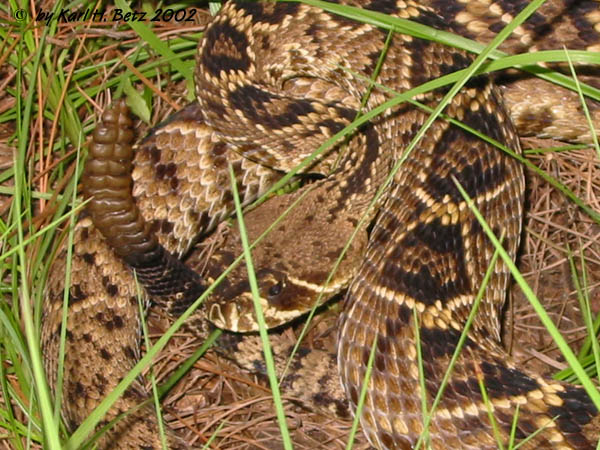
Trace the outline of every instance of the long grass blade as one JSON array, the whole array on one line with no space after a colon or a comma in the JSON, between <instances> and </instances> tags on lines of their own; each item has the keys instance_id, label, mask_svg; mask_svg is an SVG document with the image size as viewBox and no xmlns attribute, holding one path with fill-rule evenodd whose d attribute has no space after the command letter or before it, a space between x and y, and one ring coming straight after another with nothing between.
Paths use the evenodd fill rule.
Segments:
<instances>
[{"instance_id":1,"label":"long grass blade","mask_svg":"<svg viewBox=\"0 0 600 450\"><path fill-rule=\"evenodd\" d=\"M287 425L277 378L275 365L268 335L268 330L260 302L260 295L252 261L252 257L242 213L241 203L237 189L236 176L230 163L229 166L229 172L240 234L242 244L247 267L248 279L254 304L257 322L259 326L259 332L263 347L266 368L276 412L284 447L286 450L290 450L293 448Z\"/></svg>"}]
</instances>

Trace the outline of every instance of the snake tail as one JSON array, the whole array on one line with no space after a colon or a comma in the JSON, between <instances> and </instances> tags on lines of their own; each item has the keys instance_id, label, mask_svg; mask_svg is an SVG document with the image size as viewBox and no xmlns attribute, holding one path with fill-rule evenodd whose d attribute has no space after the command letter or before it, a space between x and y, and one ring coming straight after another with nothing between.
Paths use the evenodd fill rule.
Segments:
<instances>
[{"instance_id":1,"label":"snake tail","mask_svg":"<svg viewBox=\"0 0 600 450\"><path fill-rule=\"evenodd\" d=\"M144 219L132 195L133 180L131 176L134 153L133 146L134 136L131 119L128 114L128 109L124 100L119 100L105 111L101 121L95 129L83 177L84 195L89 201L87 209L96 228L100 231L116 254L120 257L135 271L138 280L153 300L166 306L169 312L174 315L180 314L204 292L205 287L199 275L166 250L158 241L150 226Z\"/></svg>"}]
</instances>

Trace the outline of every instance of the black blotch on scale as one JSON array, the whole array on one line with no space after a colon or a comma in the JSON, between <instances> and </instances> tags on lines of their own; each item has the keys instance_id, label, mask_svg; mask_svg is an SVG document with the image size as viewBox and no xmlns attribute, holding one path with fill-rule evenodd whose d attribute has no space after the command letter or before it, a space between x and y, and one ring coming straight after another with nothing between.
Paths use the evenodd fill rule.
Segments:
<instances>
[{"instance_id":1,"label":"black blotch on scale","mask_svg":"<svg viewBox=\"0 0 600 450\"><path fill-rule=\"evenodd\" d=\"M471 288L464 263L464 245L459 224L453 225L443 225L438 218L426 224L420 222L389 255L382 270L381 284L386 287L396 292L402 292L419 302L428 305L433 305L438 300L443 303L459 295L469 292ZM445 275L433 272L427 264L420 265L414 264L410 271L403 269L402 263L406 249L410 247L420 247L427 248L445 258L451 258L456 268L455 276L445 281Z\"/></svg>"},{"instance_id":2,"label":"black blotch on scale","mask_svg":"<svg viewBox=\"0 0 600 450\"><path fill-rule=\"evenodd\" d=\"M297 100L288 104L285 110L279 114L273 114L267 107L267 105L272 105L274 101L280 98L253 86L247 85L239 88L229 94L229 99L232 109L238 109L244 112L247 118L253 122L273 129L277 129L294 125L300 122L299 117L304 116L315 111L310 102L305 100Z\"/></svg>"},{"instance_id":3,"label":"black blotch on scale","mask_svg":"<svg viewBox=\"0 0 600 450\"><path fill-rule=\"evenodd\" d=\"M286 16L295 16L300 7L299 3L286 2L276 3L264 3L253 1L238 1L236 3L237 9L242 10L252 17L252 23L261 23L276 24L281 23Z\"/></svg>"}]
</instances>

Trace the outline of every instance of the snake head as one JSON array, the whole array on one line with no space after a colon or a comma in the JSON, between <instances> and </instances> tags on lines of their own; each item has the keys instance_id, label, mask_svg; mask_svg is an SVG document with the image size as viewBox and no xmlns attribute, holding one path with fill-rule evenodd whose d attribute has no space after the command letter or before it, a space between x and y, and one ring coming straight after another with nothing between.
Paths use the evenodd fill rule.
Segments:
<instances>
[{"instance_id":1,"label":"snake head","mask_svg":"<svg viewBox=\"0 0 600 450\"><path fill-rule=\"evenodd\" d=\"M330 273L317 271L311 273L309 270L298 273L292 268L273 269L268 267L261 267L254 272L257 284L258 300L264 315L266 324L269 329L286 323L309 311L322 303L341 290L339 284L334 281L332 285L324 287ZM215 326L232 331L241 332L257 331L258 327L253 296L247 274L244 262L217 286L206 303L208 318Z\"/></svg>"},{"instance_id":2,"label":"snake head","mask_svg":"<svg viewBox=\"0 0 600 450\"><path fill-rule=\"evenodd\" d=\"M339 293L347 284L356 271L365 247L366 231L362 230L352 242L338 264L338 260L346 242L353 234L356 224L344 217L331 221L325 216L326 208L320 208L317 200L309 195L308 200L292 211L267 235L252 249L252 258L258 290L258 298L268 328L273 328L286 323L309 311ZM205 305L209 320L217 327L238 332L257 331L258 324L246 265L242 260L214 290ZM250 243L257 239L271 224L295 197L283 195L269 200L245 215L244 219ZM209 260L207 278L216 279L243 251L237 227L231 227L225 243ZM306 217L312 217L309 224Z\"/></svg>"},{"instance_id":3,"label":"snake head","mask_svg":"<svg viewBox=\"0 0 600 450\"><path fill-rule=\"evenodd\" d=\"M258 324L256 317L253 296L245 267L242 262L242 269L236 271L220 283L207 301L208 318L216 326L233 331L241 332L258 331ZM292 320L310 308L310 302L314 301L315 297L313 290L297 285L283 272L275 269L263 268L256 271L255 275L258 289L258 300L262 308L266 323L268 328L272 328Z\"/></svg>"}]
</instances>

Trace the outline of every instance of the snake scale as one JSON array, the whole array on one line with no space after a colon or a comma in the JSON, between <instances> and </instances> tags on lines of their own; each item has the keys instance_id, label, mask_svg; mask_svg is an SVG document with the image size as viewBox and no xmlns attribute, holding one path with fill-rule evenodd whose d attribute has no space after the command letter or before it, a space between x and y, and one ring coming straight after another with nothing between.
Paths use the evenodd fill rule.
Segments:
<instances>
[{"instance_id":1,"label":"snake scale","mask_svg":"<svg viewBox=\"0 0 600 450\"><path fill-rule=\"evenodd\" d=\"M343 390L335 383L336 355L306 352L298 360L318 381L290 376L283 386L304 393L308 402L344 414L346 397L354 412L372 347L376 353L360 423L371 444L381 449L412 448L425 430L421 399L431 406L495 249L454 183L461 185L514 259L522 225L524 180L520 164L501 150L447 120L454 119L518 152L518 135L533 134L589 142L590 132L574 119L573 95L528 79L501 93L489 76L471 78L405 158L386 186L385 180L430 113L407 102L389 108L317 158L298 175L317 178L291 194L273 197L244 216L252 240L294 202L298 204L252 252L268 326L278 326L309 310L324 289L327 298L347 287L340 320L337 359ZM75 228L63 380L63 417L73 430L132 367L140 356L138 303L133 268L148 297L175 316L184 310L241 250L235 231L210 259L206 274L197 274L191 261L181 262L194 243L232 213L233 201L227 167L232 166L243 204L248 205L335 133L395 95L382 86L401 92L469 66L474 58L465 52L395 32L388 41L388 32L300 3L227 2L213 21L199 46L196 79L197 100L151 131L134 149L132 124L122 101L106 111L94 134L84 177L84 192L91 202ZM517 442L533 435L522 448L594 449L599 436L598 411L582 389L527 373L513 364L499 342L500 316L509 277L507 266L498 260L455 367L428 427L429 444L436 449L489 449L507 442L518 405ZM356 1L341 2L487 41L526 5L525 1ZM511 52L566 46L600 52L600 10L598 1L548 1L502 45ZM235 331L254 330L245 271L241 266L219 285L201 310L215 325ZM66 257L65 249L59 252L49 280L43 320L42 342L50 385L56 385ZM102 448L160 448L157 420L151 409L143 406L116 423L98 442ZM109 411L101 426L148 397L137 380ZM415 96L419 103L434 109L449 88L441 88ZM500 436L495 438L477 380L484 381ZM235 352L255 346L256 337L249 335L223 341ZM324 284L350 236L353 240L329 284ZM172 448L187 448L170 430L169 443ZM592 118L599 125L599 108L590 102ZM201 320L196 332L203 335L210 326ZM521 102L521 98L537 94L540 101ZM564 127L555 126L565 114L570 118ZM371 77L379 83L369 90Z\"/></svg>"}]
</instances>

